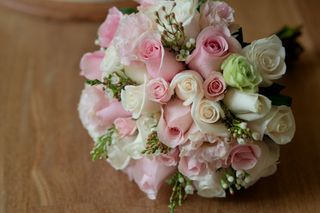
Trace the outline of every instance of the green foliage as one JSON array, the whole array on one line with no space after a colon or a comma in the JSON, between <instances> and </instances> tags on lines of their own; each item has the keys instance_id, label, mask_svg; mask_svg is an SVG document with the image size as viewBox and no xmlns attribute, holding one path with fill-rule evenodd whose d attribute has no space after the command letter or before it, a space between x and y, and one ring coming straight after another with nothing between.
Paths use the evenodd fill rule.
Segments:
<instances>
[{"instance_id":1,"label":"green foliage","mask_svg":"<svg viewBox=\"0 0 320 213\"><path fill-rule=\"evenodd\" d=\"M128 85L136 85L136 83L127 76L123 70L117 72L115 72L111 74L104 78L104 84L107 90L108 88L112 93L113 97L118 98L116 99L121 100L121 90L122 90Z\"/></svg>"},{"instance_id":2,"label":"green foliage","mask_svg":"<svg viewBox=\"0 0 320 213\"><path fill-rule=\"evenodd\" d=\"M298 39L301 37L302 33L302 28L301 26L295 27L286 26L284 27L275 34L281 39L286 51L286 62L288 63L293 62L297 60L304 50L302 46L299 42Z\"/></svg>"},{"instance_id":3,"label":"green foliage","mask_svg":"<svg viewBox=\"0 0 320 213\"><path fill-rule=\"evenodd\" d=\"M171 149L167 146L159 141L159 139L156 131L153 131L148 137L147 139L146 148L142 153L143 154L151 155L154 154L167 154Z\"/></svg>"},{"instance_id":4,"label":"green foliage","mask_svg":"<svg viewBox=\"0 0 320 213\"><path fill-rule=\"evenodd\" d=\"M198 11L200 11L201 6L208 0L199 0L197 8Z\"/></svg>"},{"instance_id":5,"label":"green foliage","mask_svg":"<svg viewBox=\"0 0 320 213\"><path fill-rule=\"evenodd\" d=\"M98 140L95 144L93 149L90 153L93 161L100 159L107 159L108 157L108 152L107 147L111 145L113 140L114 135L117 131L114 125L109 129L108 129L107 133L98 138Z\"/></svg>"},{"instance_id":6,"label":"green foliage","mask_svg":"<svg viewBox=\"0 0 320 213\"><path fill-rule=\"evenodd\" d=\"M85 83L91 86L98 85L104 85L104 82L99 81L101 80L96 79L94 80L86 80L86 82Z\"/></svg>"},{"instance_id":7,"label":"green foliage","mask_svg":"<svg viewBox=\"0 0 320 213\"><path fill-rule=\"evenodd\" d=\"M225 117L223 120L227 127L232 137L236 139L242 138L243 139L253 139L251 130L245 126L242 125L246 123L244 121L238 118L234 115L232 113L223 102L220 102L220 104L224 112L225 116Z\"/></svg>"},{"instance_id":8,"label":"green foliage","mask_svg":"<svg viewBox=\"0 0 320 213\"><path fill-rule=\"evenodd\" d=\"M188 194L192 194L191 193L186 191L187 186L188 187L192 187L192 181L183 175L179 172L176 172L175 174L170 177L167 181L168 185L170 185L172 188L172 193L170 197L169 202L170 213L174 213L174 211L177 206L181 206L184 199L185 200L187 198Z\"/></svg>"},{"instance_id":9,"label":"green foliage","mask_svg":"<svg viewBox=\"0 0 320 213\"><path fill-rule=\"evenodd\" d=\"M263 88L260 88L259 93L267 97L272 101L272 105L279 106L283 105L290 106L292 105L292 98L288 96L280 94L283 89L286 87L277 83L273 83L271 86Z\"/></svg>"},{"instance_id":10,"label":"green foliage","mask_svg":"<svg viewBox=\"0 0 320 213\"><path fill-rule=\"evenodd\" d=\"M124 14L125 14L129 15L135 13L137 13L139 11L135 8L120 8L122 9L118 9Z\"/></svg>"},{"instance_id":11,"label":"green foliage","mask_svg":"<svg viewBox=\"0 0 320 213\"><path fill-rule=\"evenodd\" d=\"M186 36L185 36L183 24L180 22L178 22L173 11L173 10L176 5L174 2L172 9L167 9L166 7L162 7L160 10L155 12L156 20L155 20L157 24L163 28L163 31L161 37L162 42L164 47L169 49L170 51L178 54L185 44L186 40Z\"/></svg>"},{"instance_id":12,"label":"green foliage","mask_svg":"<svg viewBox=\"0 0 320 213\"><path fill-rule=\"evenodd\" d=\"M235 190L240 190L246 186L249 183L250 179L250 175L244 171L240 170L237 171L230 167L229 168L223 169L219 171L222 175L220 182L222 188L229 191L229 193L233 195Z\"/></svg>"}]
</instances>

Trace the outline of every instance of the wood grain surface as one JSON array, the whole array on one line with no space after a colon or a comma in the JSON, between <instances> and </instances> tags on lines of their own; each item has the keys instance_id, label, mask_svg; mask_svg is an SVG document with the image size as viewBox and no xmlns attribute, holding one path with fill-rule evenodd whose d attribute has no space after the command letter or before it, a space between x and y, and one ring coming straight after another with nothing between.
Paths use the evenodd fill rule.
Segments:
<instances>
[{"instance_id":1,"label":"wood grain surface","mask_svg":"<svg viewBox=\"0 0 320 213\"><path fill-rule=\"evenodd\" d=\"M94 42L98 23L63 22L48 20L22 14L0 7L0 213L62 213L66 212L85 213L107 212L116 213L128 212L139 213L157 213L168 212L167 205L170 190L166 185L162 188L156 201L149 200L124 174L115 171L103 161L91 162L89 152L92 147L91 140L78 119L77 105L84 80L79 75L79 61L82 54L95 49ZM320 4L318 0L301 1L297 0L230 0L229 2L236 10L237 23L243 26L247 41L268 35L286 24L297 25L304 24L304 34L301 40L306 49L301 59L282 81L289 87L284 91L294 98L293 109L297 124L297 132L293 142L281 148L282 154L278 172L274 176L260 180L257 184L242 193L226 199L206 199L196 196L190 197L183 207L177 209L177 213L214 212L220 213L227 212L247 213L254 212L320 212L320 139L319 135L320 85L320 60L319 56L320 44L319 12Z\"/></svg>"},{"instance_id":2,"label":"wood grain surface","mask_svg":"<svg viewBox=\"0 0 320 213\"><path fill-rule=\"evenodd\" d=\"M116 6L120 8L131 7L136 6L136 3L132 1L120 0L0 0L0 5L22 12L38 16L52 19L67 20L90 21L103 21L106 15L106 11L112 6Z\"/></svg>"}]
</instances>

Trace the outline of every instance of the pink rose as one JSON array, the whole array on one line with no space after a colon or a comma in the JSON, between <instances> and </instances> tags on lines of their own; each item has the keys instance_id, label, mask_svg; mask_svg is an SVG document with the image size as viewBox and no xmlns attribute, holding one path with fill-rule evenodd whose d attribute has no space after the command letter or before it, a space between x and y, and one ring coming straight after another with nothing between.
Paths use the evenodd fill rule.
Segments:
<instances>
[{"instance_id":1,"label":"pink rose","mask_svg":"<svg viewBox=\"0 0 320 213\"><path fill-rule=\"evenodd\" d=\"M185 134L190 128L193 122L190 110L190 106L184 106L182 101L178 99L174 99L169 102L162 110L161 117L158 126L158 136L160 141L169 147L174 148L181 144L185 142L186 138L185 139Z\"/></svg>"},{"instance_id":2,"label":"pink rose","mask_svg":"<svg viewBox=\"0 0 320 213\"><path fill-rule=\"evenodd\" d=\"M113 39L116 33L120 22L122 17L122 13L115 7L113 7L109 9L109 12L107 16L105 21L103 22L98 30L98 36L99 44L100 46L105 48L109 47L109 46Z\"/></svg>"},{"instance_id":3,"label":"pink rose","mask_svg":"<svg viewBox=\"0 0 320 213\"><path fill-rule=\"evenodd\" d=\"M191 179L192 180L194 180L198 178L204 174L207 170L205 163L203 163L198 160L196 155L191 155L189 156L182 156L180 159L178 167L179 172L180 172L185 176Z\"/></svg>"},{"instance_id":4,"label":"pink rose","mask_svg":"<svg viewBox=\"0 0 320 213\"><path fill-rule=\"evenodd\" d=\"M161 104L166 104L171 98L173 94L173 92L169 86L168 82L166 81L162 78L157 78L149 81L147 85L147 89L148 95L150 100L157 102Z\"/></svg>"},{"instance_id":5,"label":"pink rose","mask_svg":"<svg viewBox=\"0 0 320 213\"><path fill-rule=\"evenodd\" d=\"M122 138L133 135L135 132L137 128L135 121L132 120L131 117L125 118L120 117L115 119L114 124L120 136L120 138Z\"/></svg>"},{"instance_id":6,"label":"pink rose","mask_svg":"<svg viewBox=\"0 0 320 213\"><path fill-rule=\"evenodd\" d=\"M137 160L130 165L124 170L128 175L130 179L135 181L141 190L147 194L148 198L153 200L156 199L157 194L161 186L168 177L175 171L176 167L168 167L164 165L159 161L155 159L151 159L144 157L144 158Z\"/></svg>"},{"instance_id":7,"label":"pink rose","mask_svg":"<svg viewBox=\"0 0 320 213\"><path fill-rule=\"evenodd\" d=\"M103 51L96 51L92 53L87 53L82 56L80 63L80 68L81 70L80 75L90 80L98 79L101 80L102 78L102 71L100 67L100 66L105 54Z\"/></svg>"},{"instance_id":8,"label":"pink rose","mask_svg":"<svg viewBox=\"0 0 320 213\"><path fill-rule=\"evenodd\" d=\"M225 25L229 25L230 23L234 22L234 10L227 3L219 1L206 1L206 3L201 6L200 13L200 22L201 28L204 28L210 25L216 25L220 24Z\"/></svg>"},{"instance_id":9,"label":"pink rose","mask_svg":"<svg viewBox=\"0 0 320 213\"><path fill-rule=\"evenodd\" d=\"M246 144L244 145L235 145L231 150L229 154L228 160L228 164L231 164L232 168L236 170L247 170L251 169L256 165L261 154L261 150L259 146L258 145L250 144Z\"/></svg>"},{"instance_id":10,"label":"pink rose","mask_svg":"<svg viewBox=\"0 0 320 213\"><path fill-rule=\"evenodd\" d=\"M221 73L213 71L204 82L204 94L207 99L215 101L219 101L223 99L225 90L226 90L226 85L223 77Z\"/></svg>"},{"instance_id":11,"label":"pink rose","mask_svg":"<svg viewBox=\"0 0 320 213\"><path fill-rule=\"evenodd\" d=\"M92 86L86 86L82 92L78 109L81 120L84 126L88 131L91 136L95 138L98 137L105 132L107 128L110 128L112 124L117 117L126 117L131 115L124 110L120 102L116 100L109 100L105 95L102 89L98 87Z\"/></svg>"},{"instance_id":12,"label":"pink rose","mask_svg":"<svg viewBox=\"0 0 320 213\"><path fill-rule=\"evenodd\" d=\"M241 51L241 46L237 40L231 36L229 29L227 27L218 25L214 27L210 26L201 31L197 38L196 44L196 48L188 58L186 62L190 68L199 72L204 78L208 78L209 75L214 71L220 71L222 62L231 54L229 53L235 53Z\"/></svg>"},{"instance_id":13,"label":"pink rose","mask_svg":"<svg viewBox=\"0 0 320 213\"><path fill-rule=\"evenodd\" d=\"M157 161L158 161L163 164L167 166L176 166L178 162L179 156L179 149L178 148L171 150L169 153L165 154L161 154L158 156L156 156Z\"/></svg>"},{"instance_id":14,"label":"pink rose","mask_svg":"<svg viewBox=\"0 0 320 213\"><path fill-rule=\"evenodd\" d=\"M143 36L138 45L138 57L141 61L145 63L148 71L151 77L155 78L157 77L161 77L170 82L176 74L184 69L184 66L176 60L175 55L164 49L161 43L161 38L160 34L154 33L148 33Z\"/></svg>"}]
</instances>

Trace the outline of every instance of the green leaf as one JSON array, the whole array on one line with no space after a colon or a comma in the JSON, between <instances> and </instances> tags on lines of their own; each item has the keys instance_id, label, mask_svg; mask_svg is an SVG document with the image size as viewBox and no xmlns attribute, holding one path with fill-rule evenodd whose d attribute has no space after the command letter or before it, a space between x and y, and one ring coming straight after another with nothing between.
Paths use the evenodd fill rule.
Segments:
<instances>
[{"instance_id":1,"label":"green leaf","mask_svg":"<svg viewBox=\"0 0 320 213\"><path fill-rule=\"evenodd\" d=\"M289 108L292 104L292 98L289 96L278 94L280 95L276 95L266 96L272 101L272 105L277 106L283 106L281 105L289 106Z\"/></svg>"},{"instance_id":2,"label":"green leaf","mask_svg":"<svg viewBox=\"0 0 320 213\"><path fill-rule=\"evenodd\" d=\"M136 13L139 11L135 8L121 8L120 11L124 14L130 15L131 14Z\"/></svg>"},{"instance_id":3,"label":"green leaf","mask_svg":"<svg viewBox=\"0 0 320 213\"><path fill-rule=\"evenodd\" d=\"M197 8L197 9L200 13L200 10L201 6L208 0L199 0Z\"/></svg>"},{"instance_id":4,"label":"green leaf","mask_svg":"<svg viewBox=\"0 0 320 213\"><path fill-rule=\"evenodd\" d=\"M285 90L285 86L281 85L277 83L273 83L271 86L267 87L262 87L259 89L259 93L266 96L278 95L284 88Z\"/></svg>"},{"instance_id":5,"label":"green leaf","mask_svg":"<svg viewBox=\"0 0 320 213\"><path fill-rule=\"evenodd\" d=\"M92 86L97 85L103 85L104 83L97 79L93 80L86 80L85 83Z\"/></svg>"},{"instance_id":6,"label":"green leaf","mask_svg":"<svg viewBox=\"0 0 320 213\"><path fill-rule=\"evenodd\" d=\"M232 36L237 39L240 44L241 44L242 48L247 47L245 46L250 45L250 43L244 42L243 31L242 32L242 28L241 26L238 30L232 33Z\"/></svg>"},{"instance_id":7,"label":"green leaf","mask_svg":"<svg viewBox=\"0 0 320 213\"><path fill-rule=\"evenodd\" d=\"M272 101L272 105L279 106L283 105L290 106L292 105L292 98L288 96L280 94L283 89L286 87L277 83L273 83L271 86L259 89L259 93L265 96L271 100Z\"/></svg>"},{"instance_id":8,"label":"green leaf","mask_svg":"<svg viewBox=\"0 0 320 213\"><path fill-rule=\"evenodd\" d=\"M304 50L303 46L302 46L298 40L301 36L302 34L302 27L300 26L296 27L292 27L286 26L276 33L276 34L281 40L286 51L286 61L287 63L294 62L297 60Z\"/></svg>"}]
</instances>

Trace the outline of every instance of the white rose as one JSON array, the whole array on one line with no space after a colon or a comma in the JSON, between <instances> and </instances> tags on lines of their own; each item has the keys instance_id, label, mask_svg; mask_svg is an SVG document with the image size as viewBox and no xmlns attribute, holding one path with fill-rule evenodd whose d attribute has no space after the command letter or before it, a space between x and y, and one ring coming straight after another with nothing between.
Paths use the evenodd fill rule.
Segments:
<instances>
[{"instance_id":1,"label":"white rose","mask_svg":"<svg viewBox=\"0 0 320 213\"><path fill-rule=\"evenodd\" d=\"M276 143L282 145L289 143L293 138L295 133L296 127L294 117L291 108L286 106L275 106L271 109L270 113L263 118L248 124L254 130L260 133L261 139L265 133L267 135Z\"/></svg>"},{"instance_id":2,"label":"white rose","mask_svg":"<svg viewBox=\"0 0 320 213\"><path fill-rule=\"evenodd\" d=\"M126 138L122 140L118 139L120 140L113 141L113 144L110 146L108 146L108 158L107 160L114 169L119 170L126 168L129 163L131 159L131 158L124 150L125 145L126 145L131 138L131 140L133 139L131 136L130 138Z\"/></svg>"},{"instance_id":3,"label":"white rose","mask_svg":"<svg viewBox=\"0 0 320 213\"><path fill-rule=\"evenodd\" d=\"M198 0L177 0L173 1L161 0L150 4L146 4L146 6L140 7L139 6L139 11L143 13L149 17L150 19L155 20L155 12L157 11L161 11L161 7L165 7L167 11L171 11L172 8L174 3L176 4L175 8L173 10L174 14L175 12L175 17L177 21L182 23L184 28L185 34L187 38L196 38L200 31L200 27L199 23L200 15L197 9L198 4ZM163 21L164 19L164 14L163 12L159 12L162 19ZM159 30L163 32L163 28L159 26ZM170 28L168 24L169 30Z\"/></svg>"},{"instance_id":4,"label":"white rose","mask_svg":"<svg viewBox=\"0 0 320 213\"><path fill-rule=\"evenodd\" d=\"M238 90L234 89L229 89L225 96L224 100L223 101L231 112L235 114L235 116L239 118L247 121L251 121L259 119L263 117L270 112L271 108L271 101L266 97L262 95L255 93L250 93L242 92Z\"/></svg>"},{"instance_id":5,"label":"white rose","mask_svg":"<svg viewBox=\"0 0 320 213\"><path fill-rule=\"evenodd\" d=\"M159 104L149 100L147 97L146 86L147 80L145 75L145 80L144 84L138 86L134 86L130 85L126 86L125 89L121 91L121 102L125 110L132 113L132 117L135 119L138 119L142 113L148 113L159 112L160 108Z\"/></svg>"},{"instance_id":6,"label":"white rose","mask_svg":"<svg viewBox=\"0 0 320 213\"><path fill-rule=\"evenodd\" d=\"M270 36L270 37L254 41L248 46L243 49L244 53L250 62L255 65L257 69L261 74L263 78L262 86L268 86L272 84L272 80L275 80L280 78L284 75L286 71L285 56L285 50L279 37L275 35Z\"/></svg>"},{"instance_id":7,"label":"white rose","mask_svg":"<svg viewBox=\"0 0 320 213\"><path fill-rule=\"evenodd\" d=\"M269 176L275 173L277 169L278 159L279 161L280 152L279 145L273 143L269 141L262 141L255 144L260 147L261 151L261 154L255 167L245 172L249 173L249 183L247 183L245 187L248 187L252 185L261 178Z\"/></svg>"},{"instance_id":8,"label":"white rose","mask_svg":"<svg viewBox=\"0 0 320 213\"><path fill-rule=\"evenodd\" d=\"M184 30L187 37L188 38L196 38L200 31L200 27L199 23L200 15L197 9L198 4L198 0L176 0L176 7L174 8L174 12L176 16L177 21L183 23Z\"/></svg>"},{"instance_id":9,"label":"white rose","mask_svg":"<svg viewBox=\"0 0 320 213\"><path fill-rule=\"evenodd\" d=\"M108 75L123 69L123 65L120 62L120 58L116 49L112 44L106 51L102 62L100 66L103 72L103 76L108 76Z\"/></svg>"},{"instance_id":10,"label":"white rose","mask_svg":"<svg viewBox=\"0 0 320 213\"><path fill-rule=\"evenodd\" d=\"M124 150L131 158L135 159L139 159L143 157L142 151L146 150L145 149L146 142L149 135L154 131L155 131L157 125L160 117L160 113L155 113L157 114L143 115L136 121L138 131L138 135L133 141L129 141L125 147L124 146Z\"/></svg>"},{"instance_id":11,"label":"white rose","mask_svg":"<svg viewBox=\"0 0 320 213\"><path fill-rule=\"evenodd\" d=\"M149 80L149 75L147 71L146 67L144 63L134 62L135 63L131 63L130 66L124 66L125 73L130 79L139 84L143 84L144 82L144 77L147 76Z\"/></svg>"},{"instance_id":12,"label":"white rose","mask_svg":"<svg viewBox=\"0 0 320 213\"><path fill-rule=\"evenodd\" d=\"M224 190L221 186L219 182L219 177L217 174L213 174L209 173L202 177L198 180L193 181L195 187L197 191L197 194L203 197L209 198L216 197L225 197L226 195L225 191Z\"/></svg>"},{"instance_id":13,"label":"white rose","mask_svg":"<svg viewBox=\"0 0 320 213\"><path fill-rule=\"evenodd\" d=\"M210 100L204 99L198 100L200 99L196 99L192 106L191 113L193 119L198 128L204 133L211 135L224 137L228 135L228 131L226 127L221 121L221 119L225 117L224 113L219 103Z\"/></svg>"},{"instance_id":14,"label":"white rose","mask_svg":"<svg viewBox=\"0 0 320 213\"><path fill-rule=\"evenodd\" d=\"M171 82L170 87L176 94L179 99L184 100L184 105L190 105L197 98L201 98L204 96L203 85L203 80L199 73L189 70L188 71L184 71L179 73L175 76Z\"/></svg>"}]
</instances>

